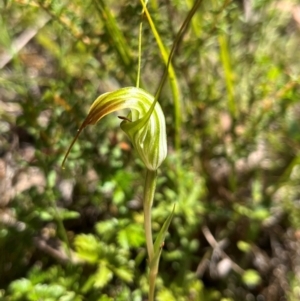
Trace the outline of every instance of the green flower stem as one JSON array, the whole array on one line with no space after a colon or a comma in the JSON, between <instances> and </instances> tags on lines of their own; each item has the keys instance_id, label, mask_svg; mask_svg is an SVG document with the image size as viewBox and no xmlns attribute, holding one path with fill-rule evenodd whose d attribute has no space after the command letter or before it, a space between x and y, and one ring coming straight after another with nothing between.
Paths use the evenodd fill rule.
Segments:
<instances>
[{"instance_id":1,"label":"green flower stem","mask_svg":"<svg viewBox=\"0 0 300 301\"><path fill-rule=\"evenodd\" d=\"M144 199L143 203L144 213L144 224L146 240L148 256L148 262L150 267L149 282L149 296L148 301L153 301L154 299L155 282L157 273L158 272L152 269L150 264L154 256L154 249L152 236L151 217L151 210L153 202L156 185L157 177L157 171L147 169L145 184L144 191Z\"/></svg>"},{"instance_id":2,"label":"green flower stem","mask_svg":"<svg viewBox=\"0 0 300 301\"><path fill-rule=\"evenodd\" d=\"M148 301L154 301L155 287L155 283L157 274L157 270L150 269L149 278L149 290Z\"/></svg>"},{"instance_id":3,"label":"green flower stem","mask_svg":"<svg viewBox=\"0 0 300 301\"><path fill-rule=\"evenodd\" d=\"M146 239L147 248L149 260L151 263L154 253L151 223L151 210L153 202L156 185L157 175L157 171L154 171L147 169L145 184L144 189L144 199L143 203L144 213L144 224Z\"/></svg>"}]
</instances>

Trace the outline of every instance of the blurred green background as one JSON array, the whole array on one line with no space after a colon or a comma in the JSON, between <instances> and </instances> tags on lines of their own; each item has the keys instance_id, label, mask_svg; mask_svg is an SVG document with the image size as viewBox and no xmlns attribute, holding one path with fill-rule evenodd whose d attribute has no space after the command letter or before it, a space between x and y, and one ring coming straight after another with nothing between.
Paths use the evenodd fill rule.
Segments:
<instances>
[{"instance_id":1,"label":"blurred green background","mask_svg":"<svg viewBox=\"0 0 300 301\"><path fill-rule=\"evenodd\" d=\"M138 33L141 16L140 1L116 0L65 1L61 0L7 0L0 3L0 254L0 299L9 301L30 300L56 301L75 301L146 300L147 288L145 239L143 229L142 198L145 171L124 133L120 130L117 115L104 118L98 125L86 128L72 150L63 171L61 165L64 154L93 101L102 93L135 84L138 68ZM176 212L164 245L157 287L157 301L189 300L194 301L300 301L300 192L300 6L298 1L247 0L243 1L219 0L204 0L180 43L173 60L176 89L167 82L160 99L167 120L168 157L160 169L153 213L153 229L156 234L176 203ZM150 0L148 6L164 45L170 49L179 28L192 5L193 0ZM154 95L164 69L164 62L146 19L144 18L141 79L143 88Z\"/></svg>"}]
</instances>

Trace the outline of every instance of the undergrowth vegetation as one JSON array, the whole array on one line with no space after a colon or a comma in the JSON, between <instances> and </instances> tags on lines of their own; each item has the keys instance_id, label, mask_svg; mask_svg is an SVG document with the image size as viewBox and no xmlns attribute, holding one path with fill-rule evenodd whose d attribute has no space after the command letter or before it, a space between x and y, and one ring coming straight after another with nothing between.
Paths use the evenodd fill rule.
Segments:
<instances>
[{"instance_id":1,"label":"undergrowth vegetation","mask_svg":"<svg viewBox=\"0 0 300 301\"><path fill-rule=\"evenodd\" d=\"M135 86L138 68L138 38L142 7L140 1L93 0L89 1L33 0L5 0L0 5L0 246L0 299L10 301L30 300L65 301L148 300L147 257L143 224L142 200L145 169L125 134L120 130L117 115L105 117L96 127L88 127L82 132L62 170L61 164L67 149L92 103L100 94L127 86ZM296 0L279 1L265 0L241 1L221 0L203 1L179 44L172 61L172 68L159 101L166 118L168 145L168 156L160 168L152 216L154 233L158 233L176 203L176 210L163 247L156 288L157 301L238 301L243 300L252 301L300 300L300 167L299 103L300 95L300 7ZM193 4L191 0L149 0L148 8L165 48L170 50L179 29ZM145 17L143 27L141 78L140 86L153 95L156 90L167 62Z\"/></svg>"}]
</instances>

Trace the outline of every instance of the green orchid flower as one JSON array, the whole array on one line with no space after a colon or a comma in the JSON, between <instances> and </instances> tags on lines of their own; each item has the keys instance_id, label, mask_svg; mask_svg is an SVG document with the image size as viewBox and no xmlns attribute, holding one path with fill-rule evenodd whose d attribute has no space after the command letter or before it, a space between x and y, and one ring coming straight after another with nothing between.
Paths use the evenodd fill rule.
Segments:
<instances>
[{"instance_id":1,"label":"green orchid flower","mask_svg":"<svg viewBox=\"0 0 300 301\"><path fill-rule=\"evenodd\" d=\"M88 114L79 129L67 152L63 161L63 165L72 147L83 129L90 124L95 124L102 118L110 113L123 109L130 109L131 111L127 117L118 117L123 119L120 126L122 130L126 133L137 152L140 158L148 169L153 171L157 170L166 157L167 153L167 144L165 118L162 110L159 104L152 95L140 88L132 87L126 87L115 91L102 94L97 98L91 106Z\"/></svg>"}]
</instances>

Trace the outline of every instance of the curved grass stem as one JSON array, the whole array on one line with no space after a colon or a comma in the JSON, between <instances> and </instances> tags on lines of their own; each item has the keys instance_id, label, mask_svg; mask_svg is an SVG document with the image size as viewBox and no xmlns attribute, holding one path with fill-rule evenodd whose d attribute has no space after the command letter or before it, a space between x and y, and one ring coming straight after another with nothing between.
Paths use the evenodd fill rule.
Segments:
<instances>
[{"instance_id":1,"label":"curved grass stem","mask_svg":"<svg viewBox=\"0 0 300 301\"><path fill-rule=\"evenodd\" d=\"M189 12L178 32L170 52L168 50L163 43L150 14L147 8L144 0L140 0L143 6L144 11L146 15L152 31L157 43L162 56L164 62L166 66L164 73L158 87L155 97L156 101L160 97L161 91L168 76L169 78L174 104L175 128L175 148L178 152L181 149L180 134L181 129L182 117L183 112L180 100L180 89L176 75L172 63L172 59L176 49L183 37L194 15L200 6L203 0L196 0L193 6Z\"/></svg>"}]
</instances>

